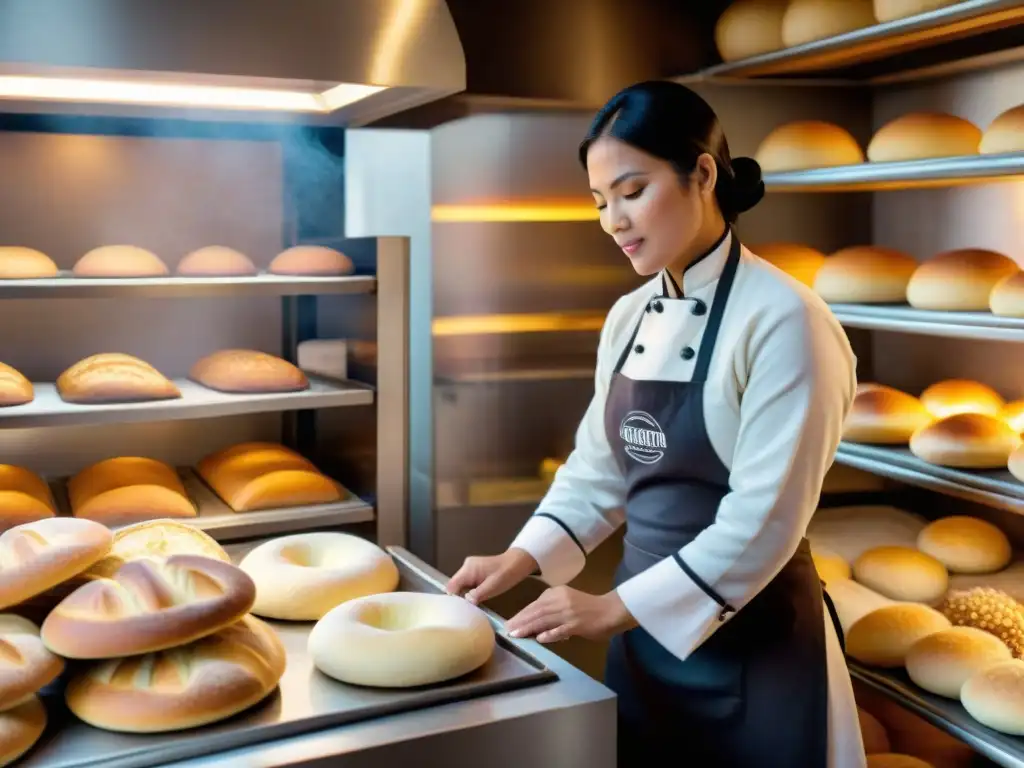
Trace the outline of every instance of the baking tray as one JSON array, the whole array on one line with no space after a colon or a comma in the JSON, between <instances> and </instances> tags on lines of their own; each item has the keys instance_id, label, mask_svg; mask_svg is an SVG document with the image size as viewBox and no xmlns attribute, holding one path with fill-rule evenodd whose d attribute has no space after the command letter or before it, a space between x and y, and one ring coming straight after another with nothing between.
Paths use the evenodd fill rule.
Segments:
<instances>
[{"instance_id":1,"label":"baking tray","mask_svg":"<svg viewBox=\"0 0 1024 768\"><path fill-rule=\"evenodd\" d=\"M500 620L493 614L488 614L497 633L498 645L490 662L476 672L447 684L404 690L367 689L346 685L324 676L314 668L305 648L312 624L270 622L284 642L288 655L288 666L277 691L261 704L234 718L206 727L168 734L140 735L111 733L92 728L70 716L63 704L59 685L45 695L51 722L40 743L19 764L19 768L147 768L330 728L534 686L558 680L557 675L502 636ZM442 576L400 548L389 549L401 573L400 589L432 593L443 592ZM233 557L238 557L254 545L236 545L228 548Z\"/></svg>"}]
</instances>

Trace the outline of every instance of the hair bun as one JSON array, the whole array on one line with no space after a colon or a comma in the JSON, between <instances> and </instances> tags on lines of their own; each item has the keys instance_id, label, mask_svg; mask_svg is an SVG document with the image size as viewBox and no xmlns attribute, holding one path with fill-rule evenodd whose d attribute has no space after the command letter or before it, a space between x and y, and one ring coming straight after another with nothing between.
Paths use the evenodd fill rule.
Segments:
<instances>
[{"instance_id":1,"label":"hair bun","mask_svg":"<svg viewBox=\"0 0 1024 768\"><path fill-rule=\"evenodd\" d=\"M730 193L731 202L734 209L738 214L750 210L758 204L765 195L765 186L760 165L756 160L748 157L739 157L732 160L733 178Z\"/></svg>"}]
</instances>

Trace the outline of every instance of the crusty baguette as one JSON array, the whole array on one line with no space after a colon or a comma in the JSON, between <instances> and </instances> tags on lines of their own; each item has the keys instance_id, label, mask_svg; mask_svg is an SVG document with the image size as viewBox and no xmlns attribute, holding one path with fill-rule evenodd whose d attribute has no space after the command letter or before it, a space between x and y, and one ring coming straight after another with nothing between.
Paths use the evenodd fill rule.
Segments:
<instances>
[{"instance_id":1,"label":"crusty baguette","mask_svg":"<svg viewBox=\"0 0 1024 768\"><path fill-rule=\"evenodd\" d=\"M190 379L210 389L232 393L249 393L300 391L309 389L309 380L298 367L279 357L255 350L230 349L216 352L203 358L194 364L189 374Z\"/></svg>"},{"instance_id":2,"label":"crusty baguette","mask_svg":"<svg viewBox=\"0 0 1024 768\"><path fill-rule=\"evenodd\" d=\"M93 403L146 401L179 398L181 394L176 385L148 363L130 355L119 353L102 353L82 359L64 371L56 380L58 392L63 400L73 403Z\"/></svg>"},{"instance_id":3,"label":"crusty baguette","mask_svg":"<svg viewBox=\"0 0 1024 768\"><path fill-rule=\"evenodd\" d=\"M11 366L0 363L0 407L6 407L26 404L34 400L34 388L31 382L22 374Z\"/></svg>"}]
</instances>

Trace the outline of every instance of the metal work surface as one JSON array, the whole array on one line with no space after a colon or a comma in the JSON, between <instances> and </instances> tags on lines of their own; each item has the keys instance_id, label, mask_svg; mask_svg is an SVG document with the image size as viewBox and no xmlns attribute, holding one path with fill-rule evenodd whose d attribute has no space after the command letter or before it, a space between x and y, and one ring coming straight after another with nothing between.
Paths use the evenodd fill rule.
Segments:
<instances>
[{"instance_id":1,"label":"metal work surface","mask_svg":"<svg viewBox=\"0 0 1024 768\"><path fill-rule=\"evenodd\" d=\"M985 312L944 312L915 309L909 306L891 305L872 306L847 304L831 304L830 308L837 319L847 327L892 331L944 337L1020 342L1024 340L1024 318L1001 317Z\"/></svg>"}]
</instances>

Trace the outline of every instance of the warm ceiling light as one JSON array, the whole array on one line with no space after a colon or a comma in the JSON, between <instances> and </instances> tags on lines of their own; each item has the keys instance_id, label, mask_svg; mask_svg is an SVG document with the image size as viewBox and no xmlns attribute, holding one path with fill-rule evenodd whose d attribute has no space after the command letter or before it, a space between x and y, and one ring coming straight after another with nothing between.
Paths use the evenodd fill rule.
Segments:
<instances>
[{"instance_id":1,"label":"warm ceiling light","mask_svg":"<svg viewBox=\"0 0 1024 768\"><path fill-rule=\"evenodd\" d=\"M191 85L159 82L10 75L0 75L0 99L80 102L219 109L260 110L295 112L328 113L384 90L376 86L341 84L320 93L289 90L266 89L213 85Z\"/></svg>"},{"instance_id":2,"label":"warm ceiling light","mask_svg":"<svg viewBox=\"0 0 1024 768\"><path fill-rule=\"evenodd\" d=\"M582 312L457 316L434 318L432 325L433 336L452 336L506 334L538 332L587 332L600 331L604 323L606 313Z\"/></svg>"},{"instance_id":3,"label":"warm ceiling light","mask_svg":"<svg viewBox=\"0 0 1024 768\"><path fill-rule=\"evenodd\" d=\"M593 221L599 219L599 212L591 201L586 203L518 203L467 205L436 205L432 207L431 219L436 222L558 222Z\"/></svg>"}]
</instances>

